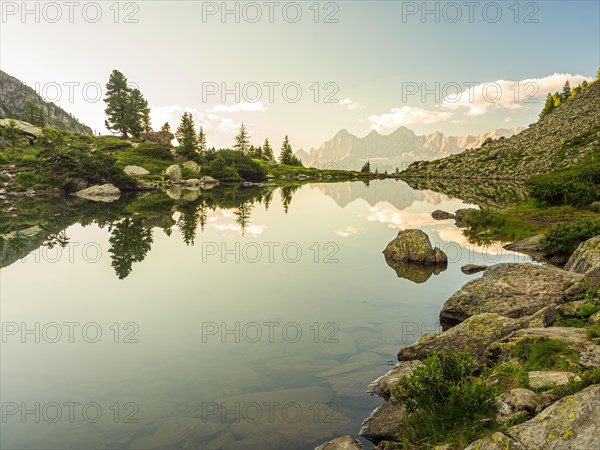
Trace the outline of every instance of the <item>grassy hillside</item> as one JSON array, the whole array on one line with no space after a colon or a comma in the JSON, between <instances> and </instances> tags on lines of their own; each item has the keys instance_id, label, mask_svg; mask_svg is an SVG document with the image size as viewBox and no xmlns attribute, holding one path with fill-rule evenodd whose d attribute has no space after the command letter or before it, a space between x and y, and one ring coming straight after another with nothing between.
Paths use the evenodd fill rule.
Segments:
<instances>
[{"instance_id":1,"label":"grassy hillside","mask_svg":"<svg viewBox=\"0 0 600 450\"><path fill-rule=\"evenodd\" d=\"M542 174L575 166L587 156L600 147L600 82L595 82L532 125L526 130L511 138L494 141L480 148L471 150L436 161L414 163L401 174L406 177L512 179L526 179L533 175Z\"/></svg>"}]
</instances>

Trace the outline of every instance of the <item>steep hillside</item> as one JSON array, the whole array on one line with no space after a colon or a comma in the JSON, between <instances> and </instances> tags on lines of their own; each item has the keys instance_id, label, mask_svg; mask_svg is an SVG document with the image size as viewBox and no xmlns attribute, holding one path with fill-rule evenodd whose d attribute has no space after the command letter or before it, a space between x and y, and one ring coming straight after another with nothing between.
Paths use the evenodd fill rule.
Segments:
<instances>
[{"instance_id":1,"label":"steep hillside","mask_svg":"<svg viewBox=\"0 0 600 450\"><path fill-rule=\"evenodd\" d=\"M465 151L461 154L430 162L424 161L412 164L402 175L420 177L514 179L526 179L532 175L546 173L555 170L574 166L593 150L600 150L600 82L595 82L544 117L524 131L510 138L489 143L480 148Z\"/></svg>"},{"instance_id":2,"label":"steep hillside","mask_svg":"<svg viewBox=\"0 0 600 450\"><path fill-rule=\"evenodd\" d=\"M511 136L521 131L523 128L505 129L500 129L478 136L447 136L439 132L428 135L417 136L413 131L405 127L400 127L390 134L384 135L372 130L367 136L360 138L350 133L345 129L340 131L331 139L316 149L311 149L309 153L300 149L296 154L305 165L321 167L333 162L342 169L359 170L366 161L370 161L372 169L393 171L397 168L401 169L409 163L420 160L432 160L441 158L464 151L465 149L479 147L488 139L496 139Z\"/></svg>"},{"instance_id":3,"label":"steep hillside","mask_svg":"<svg viewBox=\"0 0 600 450\"><path fill-rule=\"evenodd\" d=\"M22 119L26 103L31 102L38 107L42 108L47 122L47 126L71 132L86 134L92 134L91 128L81 123L71 115L58 106L51 102L47 102L30 87L13 77L0 70L0 116L8 118Z\"/></svg>"}]
</instances>

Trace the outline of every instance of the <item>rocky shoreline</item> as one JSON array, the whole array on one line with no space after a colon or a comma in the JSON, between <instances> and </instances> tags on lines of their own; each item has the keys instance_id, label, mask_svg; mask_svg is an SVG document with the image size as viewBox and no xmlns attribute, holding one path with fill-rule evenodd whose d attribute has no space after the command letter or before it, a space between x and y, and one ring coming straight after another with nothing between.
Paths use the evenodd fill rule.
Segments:
<instances>
[{"instance_id":1,"label":"rocky shoreline","mask_svg":"<svg viewBox=\"0 0 600 450\"><path fill-rule=\"evenodd\" d=\"M597 380L600 366L600 338L591 336L587 327L597 327L600 322L597 294L600 283L600 235L581 244L563 269L524 263L496 264L485 269L482 277L467 283L446 302L440 313L440 321L444 331L425 335L412 345L399 349L397 365L367 386L367 393L381 397L384 401L363 423L359 435L375 444L377 450L409 448L400 443L397 438L407 414L407 407L402 401L395 401L390 392L400 379L411 376L435 352L471 352L476 370L481 371L504 364L519 364L521 348L530 348L537 343L557 343L571 359L564 356L568 370L524 370L527 386L508 389L496 398L498 410L495 420L501 423L517 423L482 438L465 447L442 442L434 448L446 449L463 448L471 450L528 449L536 448L563 449L600 448L600 385ZM320 445L317 450L362 450L361 443L351 436L344 436ZM407 262L411 252L406 243L397 241L403 236L421 236L406 230L386 248L386 257L392 255ZM428 257L427 261L435 265L436 255L420 241L418 245ZM589 384L584 384L579 374L594 374Z\"/></svg>"}]
</instances>

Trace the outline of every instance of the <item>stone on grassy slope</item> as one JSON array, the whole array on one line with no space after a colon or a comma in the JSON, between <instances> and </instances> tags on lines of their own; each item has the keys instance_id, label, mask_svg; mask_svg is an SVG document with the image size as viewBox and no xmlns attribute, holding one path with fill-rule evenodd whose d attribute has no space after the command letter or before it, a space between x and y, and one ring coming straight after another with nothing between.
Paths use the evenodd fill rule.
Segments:
<instances>
[{"instance_id":1,"label":"stone on grassy slope","mask_svg":"<svg viewBox=\"0 0 600 450\"><path fill-rule=\"evenodd\" d=\"M505 263L495 265L486 269L482 277L466 284L453 295L445 304L440 314L440 322L444 328L452 327L472 316L483 313L495 313L512 318L519 318L531 315L551 304L559 304L563 302L563 294L566 288L582 279L582 275L551 267L528 264Z\"/></svg>"},{"instance_id":2,"label":"stone on grassy slope","mask_svg":"<svg viewBox=\"0 0 600 450\"><path fill-rule=\"evenodd\" d=\"M551 340L559 341L563 343L577 355L572 362L575 368L578 365L585 367L600 367L600 347L586 338L584 329L571 327L550 327L548 328L526 328L518 330L490 345L485 352L485 356L490 363L505 362L513 358L515 347L527 348L536 342Z\"/></svg>"},{"instance_id":3,"label":"stone on grassy slope","mask_svg":"<svg viewBox=\"0 0 600 450\"><path fill-rule=\"evenodd\" d=\"M595 449L600 448L600 385L593 385L573 395L562 398L528 421L510 428L504 432L499 432L471 444L464 450L524 450L529 449L566 450Z\"/></svg>"}]
</instances>

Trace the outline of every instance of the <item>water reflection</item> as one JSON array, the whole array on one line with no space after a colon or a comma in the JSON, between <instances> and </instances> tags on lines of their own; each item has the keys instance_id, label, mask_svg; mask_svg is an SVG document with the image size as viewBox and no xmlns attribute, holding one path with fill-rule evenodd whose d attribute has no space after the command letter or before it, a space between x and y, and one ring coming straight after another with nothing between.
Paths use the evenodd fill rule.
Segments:
<instances>
[{"instance_id":1,"label":"water reflection","mask_svg":"<svg viewBox=\"0 0 600 450\"><path fill-rule=\"evenodd\" d=\"M257 236L263 232L264 226L252 224L252 214L256 204L262 204L267 212L272 202L274 193L278 190L284 212L288 214L294 196L302 185L278 186L257 186L225 185L209 190L189 190L174 186L166 191L125 198L110 204L101 204L72 197L58 198L19 198L16 211L3 216L0 225L1 267L6 267L41 246L52 249L56 246L63 248L70 242L63 230L75 223L94 224L108 228L112 266L119 279L127 278L136 263L142 262L151 250L154 229L161 229L167 236L171 236L174 228L178 229L186 245L195 246L198 233L203 233L211 219L216 228ZM436 205L451 199L447 194L463 194L488 206L491 197L503 199L521 198L520 187L498 183L477 188L463 183L463 191L456 185L446 181L435 184L430 180L409 180L411 184L431 188L427 190L415 190L402 181L329 183L309 185L334 200L337 205L345 208L357 199L364 199L371 207L363 219L387 224L391 228L421 228L435 223L428 211L416 212L409 209L416 201ZM419 283L427 281L431 275L439 273L429 268L423 270L392 265L397 275ZM466 240L460 230L450 225L439 233L464 245ZM354 226L347 226L334 232L344 238L357 233L361 230ZM226 217L234 217L233 223L216 223ZM485 242L477 247L485 248Z\"/></svg>"},{"instance_id":2,"label":"water reflection","mask_svg":"<svg viewBox=\"0 0 600 450\"><path fill-rule=\"evenodd\" d=\"M103 423L43 423L10 421L2 426L1 448L146 448L311 449L335 436L358 433L362 421L381 401L364 393L369 382L382 375L400 347L414 342L424 332L438 331L438 313L444 301L471 278L459 270L466 263L490 264L483 249L469 244L451 221L433 221L429 216L436 208L452 212L469 205L433 190L417 191L402 182L383 181L296 186L220 186L208 191L154 192L104 205L76 198L19 198L0 219L0 238L2 262L1 304L3 320L18 323L98 323L105 332L100 342L21 343L19 335L3 346L1 372L4 401L98 401L106 411ZM432 242L449 255L448 269L436 276L408 271L399 279L386 264L381 252L400 227L422 226ZM108 408L116 402L122 405L132 401L140 405L139 423L113 423ZM111 328L115 322L139 324L139 344L116 344ZM303 332L301 341L291 343L281 332L285 324L298 324ZM304 250L300 262L281 251L287 242ZM244 333L250 324L261 324L263 333L258 343ZM234 248L264 250L261 259L251 252L240 258L227 254ZM203 335L204 323L240 333ZM102 250L99 258L81 259L85 245ZM239 422L221 414L240 406ZM278 323L278 333L270 340L266 324ZM300 408L303 417L295 420L287 404ZM262 419L256 423L254 406L262 405ZM49 258L64 246L63 259ZM333 423L329 418L331 403L337 407ZM514 255L501 255L501 262L515 261ZM272 417L265 405L275 404ZM335 324L332 341L328 324ZM210 245L221 253L205 251ZM271 261L268 248L276 249Z\"/></svg>"}]
</instances>

